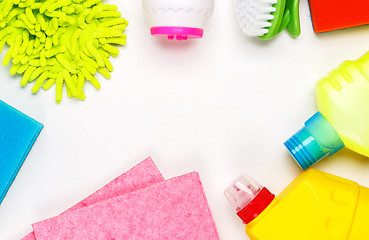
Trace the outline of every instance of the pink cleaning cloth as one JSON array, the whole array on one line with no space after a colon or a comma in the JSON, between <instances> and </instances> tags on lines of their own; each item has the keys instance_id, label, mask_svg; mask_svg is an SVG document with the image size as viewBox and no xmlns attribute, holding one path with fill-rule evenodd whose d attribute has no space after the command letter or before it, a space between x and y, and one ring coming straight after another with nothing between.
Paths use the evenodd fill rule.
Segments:
<instances>
[{"instance_id":1,"label":"pink cleaning cloth","mask_svg":"<svg viewBox=\"0 0 369 240\"><path fill-rule=\"evenodd\" d=\"M58 240L63 239L86 240L125 240L129 239L140 240L174 240L215 240L219 238L198 173L195 172L170 179L140 190L67 213L32 225L38 240Z\"/></svg>"},{"instance_id":2,"label":"pink cleaning cloth","mask_svg":"<svg viewBox=\"0 0 369 240\"><path fill-rule=\"evenodd\" d=\"M125 173L113 180L103 187L66 211L63 214L70 212L77 209L91 205L114 197L121 196L136 190L147 187L156 183L163 181L164 179L156 166L150 157L149 157L129 170ZM20 240L37 240L33 231Z\"/></svg>"}]
</instances>

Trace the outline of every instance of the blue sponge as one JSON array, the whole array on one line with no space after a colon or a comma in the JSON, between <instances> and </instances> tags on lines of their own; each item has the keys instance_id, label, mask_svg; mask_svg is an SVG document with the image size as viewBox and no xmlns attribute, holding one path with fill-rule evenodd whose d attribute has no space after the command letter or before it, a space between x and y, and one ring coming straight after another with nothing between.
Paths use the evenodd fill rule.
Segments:
<instances>
[{"instance_id":1,"label":"blue sponge","mask_svg":"<svg viewBox=\"0 0 369 240\"><path fill-rule=\"evenodd\" d=\"M25 159L26 158L43 127L43 125L0 100L0 204L8 191Z\"/></svg>"}]
</instances>

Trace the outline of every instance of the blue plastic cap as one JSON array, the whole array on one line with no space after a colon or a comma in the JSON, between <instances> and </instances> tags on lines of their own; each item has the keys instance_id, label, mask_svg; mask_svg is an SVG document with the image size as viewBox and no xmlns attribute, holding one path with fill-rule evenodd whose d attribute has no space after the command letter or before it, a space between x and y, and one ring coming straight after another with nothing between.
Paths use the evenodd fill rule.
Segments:
<instances>
[{"instance_id":1,"label":"blue plastic cap","mask_svg":"<svg viewBox=\"0 0 369 240\"><path fill-rule=\"evenodd\" d=\"M309 120L305 122L305 126L288 140L284 143L289 151L301 168L305 170L326 156L330 156L345 146L343 142L336 131L324 116L320 112L316 112Z\"/></svg>"}]
</instances>

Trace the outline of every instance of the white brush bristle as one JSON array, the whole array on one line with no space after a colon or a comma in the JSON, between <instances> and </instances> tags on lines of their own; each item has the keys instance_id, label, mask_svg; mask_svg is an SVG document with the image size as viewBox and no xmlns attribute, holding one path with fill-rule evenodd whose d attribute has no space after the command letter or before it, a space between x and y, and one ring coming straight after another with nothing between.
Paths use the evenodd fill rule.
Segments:
<instances>
[{"instance_id":1,"label":"white brush bristle","mask_svg":"<svg viewBox=\"0 0 369 240\"><path fill-rule=\"evenodd\" d=\"M276 4L278 0L234 0L234 5L236 17L243 32L245 34L249 36L262 36L269 32L267 28L271 26L270 20L271 20L275 17L271 14L276 11L276 8L271 5Z\"/></svg>"}]
</instances>

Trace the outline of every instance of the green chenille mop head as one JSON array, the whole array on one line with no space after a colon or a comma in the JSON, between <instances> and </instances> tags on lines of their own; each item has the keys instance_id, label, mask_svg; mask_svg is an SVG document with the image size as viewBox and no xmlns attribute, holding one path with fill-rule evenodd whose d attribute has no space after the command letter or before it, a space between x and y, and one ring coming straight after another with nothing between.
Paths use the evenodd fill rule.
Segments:
<instances>
[{"instance_id":1,"label":"green chenille mop head","mask_svg":"<svg viewBox=\"0 0 369 240\"><path fill-rule=\"evenodd\" d=\"M60 102L62 98L63 86L65 82L68 95L77 99L84 100L85 96L83 91L85 80L90 81L97 90L101 87L94 75L98 70L107 80L111 77L110 73L114 68L108 59L111 55L115 58L120 52L114 45L126 45L126 37L123 33L128 23L117 10L117 6L104 4L99 0L0 0L0 53L6 42L10 47L3 60L3 65L7 66L12 60L11 75L24 74L20 83L23 87L28 83L35 81L31 92L36 93L42 87L46 90L56 84L56 102Z\"/></svg>"}]
</instances>

